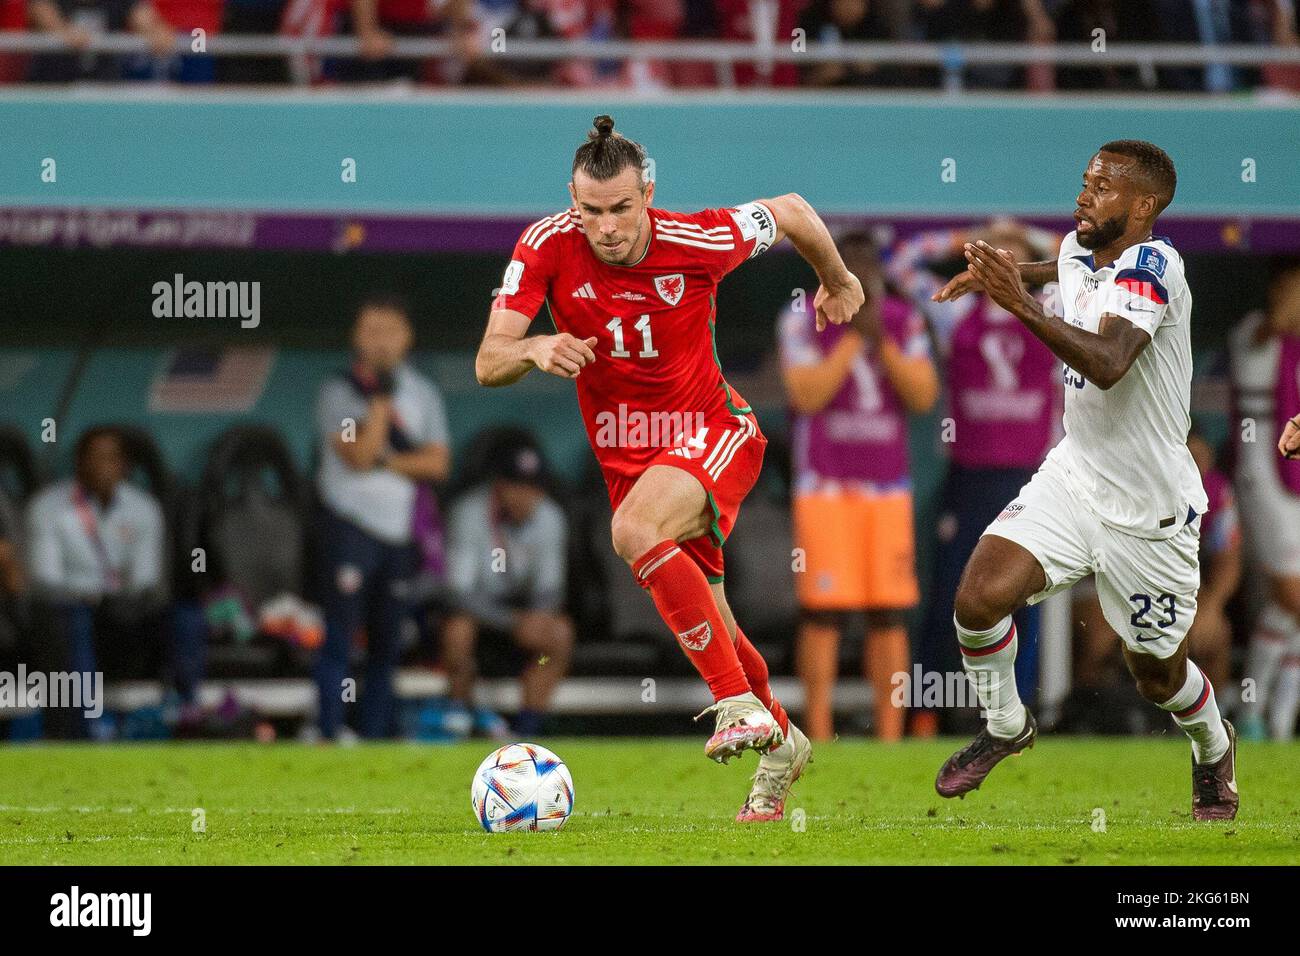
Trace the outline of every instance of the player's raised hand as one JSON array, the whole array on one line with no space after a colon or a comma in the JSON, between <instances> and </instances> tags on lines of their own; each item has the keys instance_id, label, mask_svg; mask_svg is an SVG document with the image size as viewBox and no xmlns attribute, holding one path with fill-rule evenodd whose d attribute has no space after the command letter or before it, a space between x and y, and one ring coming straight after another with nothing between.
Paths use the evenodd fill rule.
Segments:
<instances>
[{"instance_id":1,"label":"player's raised hand","mask_svg":"<svg viewBox=\"0 0 1300 956\"><path fill-rule=\"evenodd\" d=\"M1289 420L1279 441L1278 448L1283 457L1289 459L1300 459L1300 413Z\"/></svg>"},{"instance_id":2,"label":"player's raised hand","mask_svg":"<svg viewBox=\"0 0 1300 956\"><path fill-rule=\"evenodd\" d=\"M964 270L956 275L941 289L932 296L932 301L938 302L955 301L969 292L976 291L979 285L970 270Z\"/></svg>"},{"instance_id":3,"label":"player's raised hand","mask_svg":"<svg viewBox=\"0 0 1300 956\"><path fill-rule=\"evenodd\" d=\"M567 333L561 333L550 336L540 336L535 339L531 356L535 366L545 372L567 378L576 378L582 368L594 362L596 358L593 349L598 340L593 336L583 340Z\"/></svg>"},{"instance_id":4,"label":"player's raised hand","mask_svg":"<svg viewBox=\"0 0 1300 956\"><path fill-rule=\"evenodd\" d=\"M996 250L981 239L975 243L967 243L964 250L971 274L993 301L1011 313L1029 297L1021 278L1019 267L1013 256L1005 250Z\"/></svg>"},{"instance_id":5,"label":"player's raised hand","mask_svg":"<svg viewBox=\"0 0 1300 956\"><path fill-rule=\"evenodd\" d=\"M865 302L865 297L860 281L851 273L846 272L847 278L842 284L832 287L823 284L819 288L814 301L816 317L816 327L818 331L824 330L828 324L841 325L850 322Z\"/></svg>"}]
</instances>

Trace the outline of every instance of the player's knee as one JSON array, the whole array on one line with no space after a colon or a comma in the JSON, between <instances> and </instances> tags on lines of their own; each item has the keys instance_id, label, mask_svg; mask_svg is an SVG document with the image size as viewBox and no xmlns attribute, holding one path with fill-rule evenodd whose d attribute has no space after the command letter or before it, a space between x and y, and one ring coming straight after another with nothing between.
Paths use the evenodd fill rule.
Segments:
<instances>
[{"instance_id":1,"label":"player's knee","mask_svg":"<svg viewBox=\"0 0 1300 956\"><path fill-rule=\"evenodd\" d=\"M661 541L660 531L653 523L642 518L634 512L619 509L613 516L611 523L611 534L614 550L622 559L631 564Z\"/></svg>"},{"instance_id":2,"label":"player's knee","mask_svg":"<svg viewBox=\"0 0 1300 956\"><path fill-rule=\"evenodd\" d=\"M1157 675L1153 674L1144 674L1135 676L1136 687L1139 693L1145 700L1157 705L1163 704L1171 699L1180 691L1183 682L1182 678L1176 679L1170 674Z\"/></svg>"},{"instance_id":3,"label":"player's knee","mask_svg":"<svg viewBox=\"0 0 1300 956\"><path fill-rule=\"evenodd\" d=\"M962 580L954 600L954 614L961 626L974 631L983 631L992 628L1014 611L1014 599L995 579L984 575L968 574Z\"/></svg>"}]
</instances>

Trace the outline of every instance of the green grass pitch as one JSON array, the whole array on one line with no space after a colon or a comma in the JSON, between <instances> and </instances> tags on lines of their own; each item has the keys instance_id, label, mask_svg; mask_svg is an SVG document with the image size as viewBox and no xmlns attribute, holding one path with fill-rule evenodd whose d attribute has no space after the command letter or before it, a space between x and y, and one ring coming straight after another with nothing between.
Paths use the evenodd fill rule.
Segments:
<instances>
[{"instance_id":1,"label":"green grass pitch","mask_svg":"<svg viewBox=\"0 0 1300 956\"><path fill-rule=\"evenodd\" d=\"M1045 736L1031 752L999 766L982 789L963 800L944 801L932 791L933 774L957 741L914 742L892 745L847 740L818 747L809 774L795 788L784 823L741 826L732 822L757 759L751 754L725 767L708 762L696 739L618 740L538 739L565 758L575 779L576 812L560 833L484 834L470 811L470 775L493 746L486 741L454 746L387 744L338 749L295 745L201 744L12 747L0 749L0 862L8 864L544 864L622 863L1119 864L1292 864L1300 862L1300 745L1242 744L1237 767L1243 810L1234 823L1195 824L1190 818L1189 749L1172 735L1166 739L1095 739ZM790 817L803 810L802 830ZM195 832L200 808L205 831Z\"/></svg>"}]
</instances>

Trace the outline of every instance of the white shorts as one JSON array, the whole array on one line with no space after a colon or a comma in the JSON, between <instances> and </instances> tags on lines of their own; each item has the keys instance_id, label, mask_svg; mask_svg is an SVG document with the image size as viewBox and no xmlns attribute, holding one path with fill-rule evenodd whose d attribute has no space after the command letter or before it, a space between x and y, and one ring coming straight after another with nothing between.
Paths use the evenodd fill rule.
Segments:
<instances>
[{"instance_id":1,"label":"white shorts","mask_svg":"<svg viewBox=\"0 0 1300 956\"><path fill-rule=\"evenodd\" d=\"M1058 465L1048 461L984 532L1011 540L1032 553L1044 570L1048 587L1028 600L1033 605L1095 573L1097 592L1106 621L1132 651L1164 659L1177 652L1195 616L1200 579L1199 562L1199 516L1183 526L1175 536L1164 540L1150 540L1118 531L1103 523L1087 505L1075 498L1060 478Z\"/></svg>"},{"instance_id":2,"label":"white shorts","mask_svg":"<svg viewBox=\"0 0 1300 956\"><path fill-rule=\"evenodd\" d=\"M1276 576L1300 577L1300 498L1294 495L1282 484L1274 458L1277 454L1276 448L1262 441L1258 449L1242 444L1236 477L1235 488L1246 545L1252 561Z\"/></svg>"}]
</instances>

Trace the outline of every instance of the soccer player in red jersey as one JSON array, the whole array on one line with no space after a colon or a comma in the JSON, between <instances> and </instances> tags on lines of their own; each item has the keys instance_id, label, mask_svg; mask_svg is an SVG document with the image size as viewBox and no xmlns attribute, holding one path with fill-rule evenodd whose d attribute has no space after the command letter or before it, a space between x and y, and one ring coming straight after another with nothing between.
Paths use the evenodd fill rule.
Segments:
<instances>
[{"instance_id":1,"label":"soccer player in red jersey","mask_svg":"<svg viewBox=\"0 0 1300 956\"><path fill-rule=\"evenodd\" d=\"M722 544L734 525L741 502L758 478L766 442L748 405L722 376L714 345L717 284L729 271L788 236L822 282L814 301L818 327L849 322L864 302L860 283L844 265L825 226L812 208L797 194L683 215L653 208L654 186L643 147L613 131L613 119L600 115L574 160L569 188L573 207L526 228L507 267L476 360L477 381L490 387L511 384L535 368L576 381L581 414L611 497L613 547L630 567L714 696L715 731L704 748L707 756L723 763L748 747L762 754L752 790L738 821L780 820L786 795L811 756L811 746L771 694L766 663L737 625L724 594ZM548 304L557 334L525 335L544 301Z\"/></svg>"}]
</instances>

